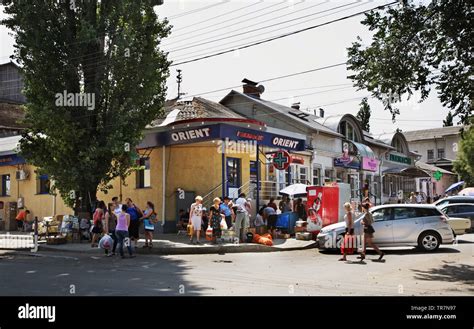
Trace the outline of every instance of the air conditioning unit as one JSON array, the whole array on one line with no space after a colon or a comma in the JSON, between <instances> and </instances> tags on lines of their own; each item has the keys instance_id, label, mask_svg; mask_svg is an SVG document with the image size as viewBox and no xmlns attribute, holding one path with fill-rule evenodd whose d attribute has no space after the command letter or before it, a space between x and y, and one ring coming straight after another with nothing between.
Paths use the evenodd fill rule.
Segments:
<instances>
[{"instance_id":1,"label":"air conditioning unit","mask_svg":"<svg viewBox=\"0 0 474 329\"><path fill-rule=\"evenodd\" d=\"M29 173L27 171L23 170L20 170L16 171L16 179L19 180L24 180L28 179L29 175Z\"/></svg>"}]
</instances>

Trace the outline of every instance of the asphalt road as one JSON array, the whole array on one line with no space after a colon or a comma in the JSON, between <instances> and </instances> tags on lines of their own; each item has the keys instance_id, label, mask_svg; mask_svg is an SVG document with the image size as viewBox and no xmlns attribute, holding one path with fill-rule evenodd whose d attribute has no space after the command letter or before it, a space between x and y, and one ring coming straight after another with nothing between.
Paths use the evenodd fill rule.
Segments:
<instances>
[{"instance_id":1,"label":"asphalt road","mask_svg":"<svg viewBox=\"0 0 474 329\"><path fill-rule=\"evenodd\" d=\"M370 252L365 262L359 262L355 255L349 256L349 262L338 262L339 254L321 252L316 249L286 252L164 256L152 255L139 255L134 259L107 258L84 254L45 252L34 254L0 251L0 295L34 296L39 295L119 296L202 295L231 295L235 296L272 295L288 296L313 295L361 296L366 295L406 295L411 296L474 295L474 234L460 236L458 245L444 245L436 252L427 254L411 248L396 248L386 249L385 262L374 262L378 255Z\"/></svg>"}]
</instances>

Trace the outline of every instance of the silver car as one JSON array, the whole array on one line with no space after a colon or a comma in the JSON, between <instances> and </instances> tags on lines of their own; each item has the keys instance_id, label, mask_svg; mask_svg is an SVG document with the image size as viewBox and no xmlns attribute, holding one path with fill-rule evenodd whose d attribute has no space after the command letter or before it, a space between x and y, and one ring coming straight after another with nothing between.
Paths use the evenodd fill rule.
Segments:
<instances>
[{"instance_id":1,"label":"silver car","mask_svg":"<svg viewBox=\"0 0 474 329\"><path fill-rule=\"evenodd\" d=\"M375 231L373 240L376 245L383 247L416 246L425 251L434 251L442 244L451 244L454 240L452 230L447 222L446 216L434 205L404 204L392 204L373 207L369 211L372 213L374 220L373 226ZM340 248L340 242L344 235L346 226L344 221L324 227L320 232L317 237L319 248L324 249ZM355 242L359 248L362 240L363 228L361 222L363 214L354 221Z\"/></svg>"}]
</instances>

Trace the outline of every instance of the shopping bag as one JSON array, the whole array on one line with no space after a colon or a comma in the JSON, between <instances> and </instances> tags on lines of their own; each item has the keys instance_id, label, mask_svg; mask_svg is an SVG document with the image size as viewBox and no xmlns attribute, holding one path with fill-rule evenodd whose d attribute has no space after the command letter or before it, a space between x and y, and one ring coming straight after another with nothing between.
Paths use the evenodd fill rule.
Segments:
<instances>
[{"instance_id":1,"label":"shopping bag","mask_svg":"<svg viewBox=\"0 0 474 329\"><path fill-rule=\"evenodd\" d=\"M150 231L154 231L155 228L153 224L150 220L146 219L144 221L144 229Z\"/></svg>"},{"instance_id":2,"label":"shopping bag","mask_svg":"<svg viewBox=\"0 0 474 329\"><path fill-rule=\"evenodd\" d=\"M206 231L206 240L211 241L213 237L213 230L211 226L209 225Z\"/></svg>"},{"instance_id":3,"label":"shopping bag","mask_svg":"<svg viewBox=\"0 0 474 329\"><path fill-rule=\"evenodd\" d=\"M227 230L228 228L227 224L225 220L226 219L222 219L220 223L220 226L221 230Z\"/></svg>"},{"instance_id":4,"label":"shopping bag","mask_svg":"<svg viewBox=\"0 0 474 329\"><path fill-rule=\"evenodd\" d=\"M344 253L349 254L353 254L354 252L354 248L356 244L354 235L352 235L346 234L341 244L341 253L344 254Z\"/></svg>"},{"instance_id":5,"label":"shopping bag","mask_svg":"<svg viewBox=\"0 0 474 329\"><path fill-rule=\"evenodd\" d=\"M187 233L189 236L193 236L194 232L194 229L192 224L188 224L187 227Z\"/></svg>"},{"instance_id":6,"label":"shopping bag","mask_svg":"<svg viewBox=\"0 0 474 329\"><path fill-rule=\"evenodd\" d=\"M105 249L109 250L112 249L113 244L113 240L111 236L107 234L105 234L100 240L98 245L100 249Z\"/></svg>"}]
</instances>

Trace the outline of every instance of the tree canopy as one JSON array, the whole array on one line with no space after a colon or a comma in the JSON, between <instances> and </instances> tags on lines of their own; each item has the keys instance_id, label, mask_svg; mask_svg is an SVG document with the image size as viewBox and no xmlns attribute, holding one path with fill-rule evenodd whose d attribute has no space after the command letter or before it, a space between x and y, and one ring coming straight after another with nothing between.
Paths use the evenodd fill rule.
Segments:
<instances>
[{"instance_id":1,"label":"tree canopy","mask_svg":"<svg viewBox=\"0 0 474 329\"><path fill-rule=\"evenodd\" d=\"M448 112L448 113L445 120L443 120L443 127L452 126L453 126L453 117L451 112Z\"/></svg>"},{"instance_id":2,"label":"tree canopy","mask_svg":"<svg viewBox=\"0 0 474 329\"><path fill-rule=\"evenodd\" d=\"M372 96L383 102L385 109L390 111L394 120L399 112L396 104L405 96L409 97L416 92L420 92L422 102L428 97L432 87L436 89L439 98L443 105L459 118L461 123L467 123L472 111L473 90L472 69L473 12L471 2L462 0L439 0L417 3L405 1L403 5L386 9L370 11L361 23L374 33L370 45L365 45L360 37L348 49L348 69L356 72L349 77L359 89L369 90Z\"/></svg>"},{"instance_id":3,"label":"tree canopy","mask_svg":"<svg viewBox=\"0 0 474 329\"><path fill-rule=\"evenodd\" d=\"M42 172L49 174L67 205L73 206L74 202L69 192L73 189L82 201L95 201L97 189L107 190L111 179L125 175L133 164L132 151L141 139L145 126L160 114L165 98L169 64L166 54L159 49L159 44L170 32L169 22L159 20L153 6L156 1L144 0L101 1L97 0L79 1L47 1L42 0L22 1L4 0L5 12L10 15L2 23L12 30L16 41L14 59L21 65L25 87L24 93L27 99L25 120L29 127L23 135L20 146L22 155ZM90 100L86 105L80 100Z\"/></svg>"},{"instance_id":4,"label":"tree canopy","mask_svg":"<svg viewBox=\"0 0 474 329\"><path fill-rule=\"evenodd\" d=\"M459 149L458 153L457 158L454 162L454 171L460 176L462 180L466 182L467 186L474 186L474 121L472 118L468 130L463 132L462 137L463 137L460 141Z\"/></svg>"}]
</instances>

